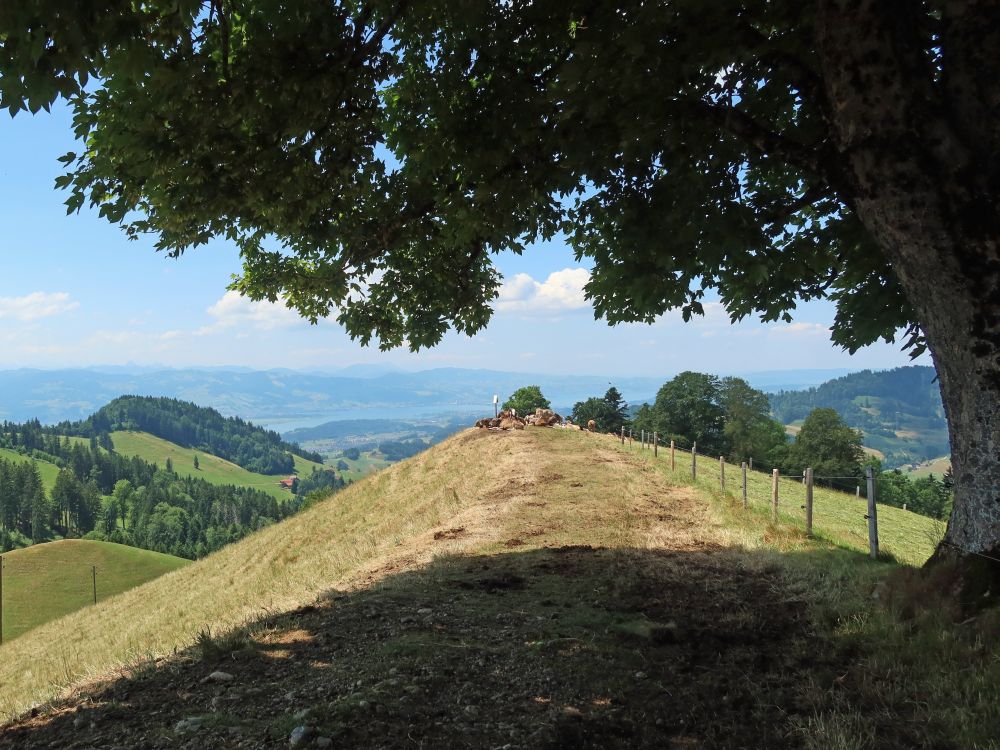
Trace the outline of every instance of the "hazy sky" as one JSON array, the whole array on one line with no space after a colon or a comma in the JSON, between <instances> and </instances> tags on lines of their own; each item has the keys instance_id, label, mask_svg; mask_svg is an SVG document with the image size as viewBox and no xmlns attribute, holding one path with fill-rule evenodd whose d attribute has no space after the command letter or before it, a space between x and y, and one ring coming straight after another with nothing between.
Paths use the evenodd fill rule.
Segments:
<instances>
[{"instance_id":1,"label":"hazy sky","mask_svg":"<svg viewBox=\"0 0 1000 750\"><path fill-rule=\"evenodd\" d=\"M67 217L63 203L66 195L52 186L61 169L56 157L74 148L67 111L57 108L52 114L0 116L0 370L26 366L49 368L103 364L237 365L259 368L335 368L360 362L387 362L410 369L450 366L556 373L667 375L687 368L722 373L798 368L886 368L911 363L897 346L876 345L851 357L828 341L833 309L828 303L803 304L792 324L743 323L733 327L719 305L709 305L706 317L687 324L671 314L654 324L610 326L595 319L580 290L588 274L561 242L538 245L523 256L501 256L497 263L506 280L496 314L487 330L472 339L452 334L437 348L416 354L403 351L384 353L352 343L333 319L313 327L280 305L250 302L225 289L240 266L236 247L219 241L173 261L154 252L150 241L128 242L121 231L88 210Z\"/></svg>"}]
</instances>

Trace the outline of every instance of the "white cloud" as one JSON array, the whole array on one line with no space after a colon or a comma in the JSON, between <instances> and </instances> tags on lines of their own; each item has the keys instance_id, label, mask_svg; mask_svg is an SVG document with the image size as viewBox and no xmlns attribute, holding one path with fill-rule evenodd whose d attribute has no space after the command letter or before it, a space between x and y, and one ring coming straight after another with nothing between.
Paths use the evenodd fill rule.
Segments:
<instances>
[{"instance_id":1,"label":"white cloud","mask_svg":"<svg viewBox=\"0 0 1000 750\"><path fill-rule=\"evenodd\" d=\"M798 322L794 322L789 324L769 327L769 333L774 335L785 336L817 336L821 335L825 336L829 334L830 328L819 323Z\"/></svg>"},{"instance_id":2,"label":"white cloud","mask_svg":"<svg viewBox=\"0 0 1000 750\"><path fill-rule=\"evenodd\" d=\"M216 320L212 323L197 330L197 334L207 334L237 327L268 331L277 329L290 327L302 322L302 318L295 312L279 302L259 301L249 300L235 291L227 291L221 299L207 309L208 314Z\"/></svg>"},{"instance_id":3,"label":"white cloud","mask_svg":"<svg viewBox=\"0 0 1000 750\"><path fill-rule=\"evenodd\" d=\"M13 318L23 322L27 322L64 313L76 309L80 304L70 299L70 294L63 292L35 292L21 297L0 297L0 318Z\"/></svg>"},{"instance_id":4,"label":"white cloud","mask_svg":"<svg viewBox=\"0 0 1000 750\"><path fill-rule=\"evenodd\" d=\"M500 291L497 307L498 311L547 312L573 310L584 308L589 305L584 296L584 286L590 279L589 271L583 268L567 268L551 273L544 282L539 282L526 273L520 273L505 281Z\"/></svg>"}]
</instances>

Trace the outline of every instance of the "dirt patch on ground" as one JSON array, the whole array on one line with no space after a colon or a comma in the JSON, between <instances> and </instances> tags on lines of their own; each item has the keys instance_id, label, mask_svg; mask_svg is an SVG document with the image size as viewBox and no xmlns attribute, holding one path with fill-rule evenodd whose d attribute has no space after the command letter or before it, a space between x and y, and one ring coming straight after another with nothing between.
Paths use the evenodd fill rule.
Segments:
<instances>
[{"instance_id":1,"label":"dirt patch on ground","mask_svg":"<svg viewBox=\"0 0 1000 750\"><path fill-rule=\"evenodd\" d=\"M453 528L434 532L433 537L435 541L446 540L453 540L465 535L466 535L466 531L464 527Z\"/></svg>"},{"instance_id":2,"label":"dirt patch on ground","mask_svg":"<svg viewBox=\"0 0 1000 750\"><path fill-rule=\"evenodd\" d=\"M809 669L817 665L802 607L776 596L777 581L712 566L702 557L575 546L491 556L457 557L436 561L424 574L405 573L384 580L379 590L334 596L316 607L259 622L249 641L225 657L206 662L190 654L116 682L50 714L25 720L2 731L0 747L287 747L295 727L302 727L312 746L363 747L733 747L795 744L785 729L789 715L809 710L798 702L796 688L810 650ZM220 671L232 678L210 677Z\"/></svg>"}]
</instances>

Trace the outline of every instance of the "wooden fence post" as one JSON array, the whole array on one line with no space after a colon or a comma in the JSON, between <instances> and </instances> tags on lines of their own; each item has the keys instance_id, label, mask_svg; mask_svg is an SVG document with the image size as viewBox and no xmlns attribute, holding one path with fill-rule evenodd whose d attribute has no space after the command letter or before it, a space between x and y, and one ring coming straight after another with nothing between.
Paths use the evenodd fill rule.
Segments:
<instances>
[{"instance_id":1,"label":"wooden fence post","mask_svg":"<svg viewBox=\"0 0 1000 750\"><path fill-rule=\"evenodd\" d=\"M719 456L720 476L720 489L725 493L725 465L724 456Z\"/></svg>"},{"instance_id":2,"label":"wooden fence post","mask_svg":"<svg viewBox=\"0 0 1000 750\"><path fill-rule=\"evenodd\" d=\"M747 477L747 462L741 462L742 478L742 488L743 508L748 509Z\"/></svg>"},{"instance_id":3,"label":"wooden fence post","mask_svg":"<svg viewBox=\"0 0 1000 750\"><path fill-rule=\"evenodd\" d=\"M772 521L776 522L778 519L779 485L779 471L776 467L772 472Z\"/></svg>"},{"instance_id":4,"label":"wooden fence post","mask_svg":"<svg viewBox=\"0 0 1000 750\"><path fill-rule=\"evenodd\" d=\"M873 467L866 467L867 494L868 512L866 517L868 521L868 526L870 550L871 558L878 559L879 546L877 522L877 514L875 490L875 481Z\"/></svg>"},{"instance_id":5,"label":"wooden fence post","mask_svg":"<svg viewBox=\"0 0 1000 750\"><path fill-rule=\"evenodd\" d=\"M624 426L622 426L621 431L621 443L624 447L625 441L625 430Z\"/></svg>"},{"instance_id":6,"label":"wooden fence post","mask_svg":"<svg viewBox=\"0 0 1000 750\"><path fill-rule=\"evenodd\" d=\"M692 481L696 480L697 469L696 460L696 442L693 442L691 451L692 465Z\"/></svg>"},{"instance_id":7,"label":"wooden fence post","mask_svg":"<svg viewBox=\"0 0 1000 750\"><path fill-rule=\"evenodd\" d=\"M654 431L653 436L653 443L654 459L658 454L658 435L656 431Z\"/></svg>"},{"instance_id":8,"label":"wooden fence post","mask_svg":"<svg viewBox=\"0 0 1000 750\"><path fill-rule=\"evenodd\" d=\"M640 450L644 449L645 443L645 430L641 430L640 433Z\"/></svg>"},{"instance_id":9,"label":"wooden fence post","mask_svg":"<svg viewBox=\"0 0 1000 750\"><path fill-rule=\"evenodd\" d=\"M93 588L93 602L96 606L97 602L97 597L96 574L96 566L92 566Z\"/></svg>"},{"instance_id":10,"label":"wooden fence post","mask_svg":"<svg viewBox=\"0 0 1000 750\"><path fill-rule=\"evenodd\" d=\"M753 460L752 455L749 459L749 470L753 471Z\"/></svg>"},{"instance_id":11,"label":"wooden fence post","mask_svg":"<svg viewBox=\"0 0 1000 750\"><path fill-rule=\"evenodd\" d=\"M3 558L0 554L0 645L3 645Z\"/></svg>"},{"instance_id":12,"label":"wooden fence post","mask_svg":"<svg viewBox=\"0 0 1000 750\"><path fill-rule=\"evenodd\" d=\"M671 439L670 444L670 465L671 471L675 471L675 441Z\"/></svg>"},{"instance_id":13,"label":"wooden fence post","mask_svg":"<svg viewBox=\"0 0 1000 750\"><path fill-rule=\"evenodd\" d=\"M806 510L806 532L808 536L812 536L813 532L813 488L814 484L813 471L811 467L805 469L806 499L805 512Z\"/></svg>"}]
</instances>

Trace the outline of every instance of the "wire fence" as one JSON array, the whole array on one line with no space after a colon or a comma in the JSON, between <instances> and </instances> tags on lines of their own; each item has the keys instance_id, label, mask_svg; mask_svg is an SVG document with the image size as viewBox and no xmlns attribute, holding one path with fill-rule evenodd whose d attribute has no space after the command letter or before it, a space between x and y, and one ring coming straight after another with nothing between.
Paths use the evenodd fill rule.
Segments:
<instances>
[{"instance_id":1,"label":"wire fence","mask_svg":"<svg viewBox=\"0 0 1000 750\"><path fill-rule=\"evenodd\" d=\"M99 569L93 565L68 565L63 562L58 563L32 555L0 555L0 645L47 621L96 603L107 595L101 592Z\"/></svg>"},{"instance_id":2,"label":"wire fence","mask_svg":"<svg viewBox=\"0 0 1000 750\"><path fill-rule=\"evenodd\" d=\"M626 429L618 437L625 449L645 455L667 471L676 479L719 493L751 512L762 514L774 521L795 526L811 536L819 536L835 543L846 542L856 549L866 549L873 558L890 557L907 564L920 565L930 556L944 535L944 522L877 502L875 475L870 467L865 477L821 475L808 468L802 474L782 475L777 469L753 465L752 459L740 464L729 463L724 457L707 455L698 451L696 447L680 449L672 441L662 444L655 433L630 434Z\"/></svg>"}]
</instances>

